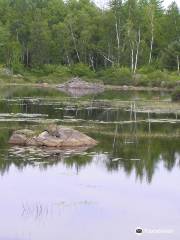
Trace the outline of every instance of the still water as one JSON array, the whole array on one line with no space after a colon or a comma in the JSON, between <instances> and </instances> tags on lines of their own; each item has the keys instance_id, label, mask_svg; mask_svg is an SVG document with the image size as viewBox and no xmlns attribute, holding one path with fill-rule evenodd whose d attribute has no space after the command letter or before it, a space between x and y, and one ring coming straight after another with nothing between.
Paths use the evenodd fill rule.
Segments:
<instances>
[{"instance_id":1,"label":"still water","mask_svg":"<svg viewBox=\"0 0 180 240\"><path fill-rule=\"evenodd\" d=\"M76 99L69 95L55 90L17 87L1 87L0 92L0 172L1 176L0 183L1 196L0 201L0 240L54 240L58 239L69 240L102 240L119 239L134 240L138 239L157 240L180 240L180 189L179 185L180 179L180 142L179 135L180 119L179 108L176 113L172 112L132 111L132 105L137 101L158 101L169 101L169 93L146 93L110 91L94 95L86 96ZM100 142L96 147L89 149L42 149L30 147L8 146L8 140L13 130L21 128L35 128L52 122L74 127L86 133ZM126 107L111 107L105 100L130 102ZM143 228L143 234L139 237L135 232L135 228ZM78 103L84 101L90 103L85 105Z\"/></svg>"}]
</instances>

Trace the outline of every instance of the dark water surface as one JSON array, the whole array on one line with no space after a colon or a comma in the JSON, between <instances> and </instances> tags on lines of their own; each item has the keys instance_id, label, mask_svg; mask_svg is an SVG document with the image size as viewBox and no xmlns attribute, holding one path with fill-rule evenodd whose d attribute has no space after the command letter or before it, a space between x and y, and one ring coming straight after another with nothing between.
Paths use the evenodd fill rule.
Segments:
<instances>
[{"instance_id":1,"label":"dark water surface","mask_svg":"<svg viewBox=\"0 0 180 240\"><path fill-rule=\"evenodd\" d=\"M180 141L179 137L180 117L179 112L136 111L132 108L136 101L153 101L156 106L157 96L159 101L169 101L169 93L155 93L110 91L94 95L78 98L73 98L64 93L50 89L42 89L19 87L0 87L0 172L1 176L0 185L1 194L0 203L0 240L54 240L58 239L67 240L114 240L119 239L132 240L136 239L161 240L180 240L180 234ZM9 146L8 140L13 130L21 128L35 128L39 126L46 125L51 122L71 126L86 133L99 141L98 145L91 149L50 149L44 148ZM105 100L120 101L129 101L127 106L123 108L110 106ZM135 228L142 228L144 232L140 237L135 232ZM81 100L89 104L80 104Z\"/></svg>"}]
</instances>

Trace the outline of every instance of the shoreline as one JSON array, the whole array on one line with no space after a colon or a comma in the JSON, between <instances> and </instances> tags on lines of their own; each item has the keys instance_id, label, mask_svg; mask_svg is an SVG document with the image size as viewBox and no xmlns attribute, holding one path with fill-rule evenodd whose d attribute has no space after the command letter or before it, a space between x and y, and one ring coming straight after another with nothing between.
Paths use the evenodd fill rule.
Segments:
<instances>
[{"instance_id":1,"label":"shoreline","mask_svg":"<svg viewBox=\"0 0 180 240\"><path fill-rule=\"evenodd\" d=\"M168 92L172 92L176 89L175 88L171 88L155 87L136 86L130 85L109 85L105 84L104 87L105 92L106 90L123 91L152 91L157 92L161 91ZM41 88L47 88L58 89L58 84L40 83L1 83L1 87L6 86L25 86Z\"/></svg>"}]
</instances>

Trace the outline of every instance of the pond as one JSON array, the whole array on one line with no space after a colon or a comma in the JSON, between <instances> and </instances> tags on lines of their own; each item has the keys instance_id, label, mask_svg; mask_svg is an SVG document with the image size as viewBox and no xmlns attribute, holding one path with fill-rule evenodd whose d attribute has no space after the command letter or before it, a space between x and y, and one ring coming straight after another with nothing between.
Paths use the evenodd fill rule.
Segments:
<instances>
[{"instance_id":1,"label":"pond","mask_svg":"<svg viewBox=\"0 0 180 240\"><path fill-rule=\"evenodd\" d=\"M142 239L154 240L159 239L166 240L180 240L180 191L179 187L180 177L180 106L171 104L169 93L155 92L110 91L79 97L72 97L69 93L61 92L55 89L26 87L6 87L0 87L0 172L1 176L0 185L1 192L0 217L1 226L0 235L0 240L39 240L60 239L67 240L76 239L81 240L140 239L135 230L139 228L143 229ZM91 149L82 148L76 149L55 149L28 147L11 146L7 143L14 129L26 128L33 129L44 126L50 123L55 123L67 126L71 126L98 140L99 144Z\"/></svg>"}]
</instances>

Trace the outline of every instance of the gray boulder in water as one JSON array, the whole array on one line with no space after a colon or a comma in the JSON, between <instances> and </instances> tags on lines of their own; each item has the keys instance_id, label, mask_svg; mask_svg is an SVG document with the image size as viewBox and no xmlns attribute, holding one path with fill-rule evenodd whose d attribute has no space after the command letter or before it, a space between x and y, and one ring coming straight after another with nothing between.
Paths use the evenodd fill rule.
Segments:
<instances>
[{"instance_id":1,"label":"gray boulder in water","mask_svg":"<svg viewBox=\"0 0 180 240\"><path fill-rule=\"evenodd\" d=\"M30 130L25 129L23 130L18 130L13 133L9 141L10 144L16 145L31 146L36 146L57 147L78 147L93 146L97 144L97 141L82 133L78 131L71 128L57 126L53 126L44 131L39 134L37 134L34 132Z\"/></svg>"}]
</instances>

